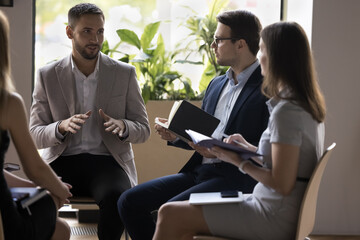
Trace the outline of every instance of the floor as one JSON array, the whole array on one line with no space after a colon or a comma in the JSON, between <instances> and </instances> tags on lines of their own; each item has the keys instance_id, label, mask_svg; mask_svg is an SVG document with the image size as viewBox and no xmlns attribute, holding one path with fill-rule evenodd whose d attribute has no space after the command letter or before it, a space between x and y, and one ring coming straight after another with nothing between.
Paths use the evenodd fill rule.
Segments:
<instances>
[{"instance_id":1,"label":"floor","mask_svg":"<svg viewBox=\"0 0 360 240\"><path fill-rule=\"evenodd\" d=\"M69 214L65 216L62 217L68 222L71 228L71 236L70 240L98 240L96 233L97 231L97 224L91 223L79 223L76 217L76 215ZM310 236L310 240L360 240L360 236ZM121 236L121 240L125 240L125 235ZM130 237L129 240L131 240Z\"/></svg>"},{"instance_id":2,"label":"floor","mask_svg":"<svg viewBox=\"0 0 360 240\"><path fill-rule=\"evenodd\" d=\"M69 206L66 205L59 210L59 216L65 220L69 225L71 229L71 236L70 240L98 240L97 235L97 224L95 223L79 223L77 215L78 210L74 209L73 209ZM124 233L120 240L126 240ZM93 216L89 218L94 220L94 215L91 215ZM85 219L89 220L88 218Z\"/></svg>"},{"instance_id":3,"label":"floor","mask_svg":"<svg viewBox=\"0 0 360 240\"><path fill-rule=\"evenodd\" d=\"M71 228L71 236L70 240L80 240L84 239L89 240L96 240L98 239L96 233L96 226L97 224L79 224L76 218L63 218L67 221Z\"/></svg>"},{"instance_id":4,"label":"floor","mask_svg":"<svg viewBox=\"0 0 360 240\"><path fill-rule=\"evenodd\" d=\"M78 223L77 219L73 217L66 217L65 220L67 221L71 228L71 236L70 240L98 240L97 235L97 224L93 224L87 223L86 224L82 223ZM125 240L124 234L121 238L121 240Z\"/></svg>"},{"instance_id":5,"label":"floor","mask_svg":"<svg viewBox=\"0 0 360 240\"><path fill-rule=\"evenodd\" d=\"M90 223L84 224L78 223L77 219L75 218L64 218L69 224L71 228L72 234L70 240L98 240L97 236L96 235L96 224L88 224ZM351 236L347 237L343 236L310 236L310 240L360 240L360 236ZM123 235L121 239L121 240L125 240L125 236Z\"/></svg>"}]
</instances>

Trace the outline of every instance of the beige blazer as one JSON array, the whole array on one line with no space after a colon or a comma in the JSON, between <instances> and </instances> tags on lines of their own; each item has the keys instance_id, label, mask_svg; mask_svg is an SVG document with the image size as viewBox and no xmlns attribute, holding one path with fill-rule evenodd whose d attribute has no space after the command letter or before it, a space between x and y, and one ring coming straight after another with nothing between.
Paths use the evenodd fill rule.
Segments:
<instances>
[{"instance_id":1,"label":"beige blazer","mask_svg":"<svg viewBox=\"0 0 360 240\"><path fill-rule=\"evenodd\" d=\"M96 116L103 142L111 154L125 171L128 175L132 186L137 185L137 175L134 160L134 154L132 148L131 143L141 143L146 141L150 134L150 129L147 114L136 77L135 68L132 66L112 59L101 53L99 55L99 79L95 102L97 110L103 109L105 113L114 118L124 120L127 125L129 133L128 138L121 140L118 136L105 132L102 119L97 113L91 116ZM54 62L40 69L38 72L37 80L33 94L33 101L30 114L30 132L36 144L39 149L44 149L42 155L43 159L50 163L61 155L66 148L72 135L68 134L63 141L56 138L56 127L59 121L66 119L78 113L77 99L76 94L75 82L72 71L71 55L61 60Z\"/></svg>"}]
</instances>

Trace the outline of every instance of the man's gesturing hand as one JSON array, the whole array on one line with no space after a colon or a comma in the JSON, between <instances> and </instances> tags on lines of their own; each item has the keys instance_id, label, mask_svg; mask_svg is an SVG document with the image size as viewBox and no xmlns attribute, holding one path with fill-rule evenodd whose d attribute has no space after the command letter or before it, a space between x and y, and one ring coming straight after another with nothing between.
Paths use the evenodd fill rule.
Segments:
<instances>
[{"instance_id":1,"label":"man's gesturing hand","mask_svg":"<svg viewBox=\"0 0 360 240\"><path fill-rule=\"evenodd\" d=\"M125 132L126 128L126 127L125 123L121 120L114 119L109 116L106 114L104 112L101 108L99 111L100 116L104 119L105 123L104 122L105 130L105 131L110 132L115 135L117 134L119 137L123 137L123 133Z\"/></svg>"},{"instance_id":2,"label":"man's gesturing hand","mask_svg":"<svg viewBox=\"0 0 360 240\"><path fill-rule=\"evenodd\" d=\"M58 127L59 132L63 135L65 135L66 132L70 132L74 134L78 132L77 131L81 129L82 126L85 122L90 116L91 115L91 111L89 111L84 114L76 114L73 116L65 120L61 121L61 122Z\"/></svg>"}]
</instances>

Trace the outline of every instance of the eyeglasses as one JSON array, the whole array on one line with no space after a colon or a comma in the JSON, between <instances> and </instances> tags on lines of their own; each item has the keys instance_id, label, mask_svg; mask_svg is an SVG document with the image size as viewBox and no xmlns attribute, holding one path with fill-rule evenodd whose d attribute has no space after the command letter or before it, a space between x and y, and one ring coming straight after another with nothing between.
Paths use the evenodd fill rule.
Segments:
<instances>
[{"instance_id":1,"label":"eyeglasses","mask_svg":"<svg viewBox=\"0 0 360 240\"><path fill-rule=\"evenodd\" d=\"M213 44L214 42L217 47L219 43L221 40L239 40L239 38L220 38L214 37Z\"/></svg>"}]
</instances>

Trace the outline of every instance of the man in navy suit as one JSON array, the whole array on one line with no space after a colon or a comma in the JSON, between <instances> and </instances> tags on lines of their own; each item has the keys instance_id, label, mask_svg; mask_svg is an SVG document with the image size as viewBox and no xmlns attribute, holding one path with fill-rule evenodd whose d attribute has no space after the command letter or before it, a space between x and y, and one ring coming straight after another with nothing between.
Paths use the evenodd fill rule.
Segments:
<instances>
[{"instance_id":1,"label":"man in navy suit","mask_svg":"<svg viewBox=\"0 0 360 240\"><path fill-rule=\"evenodd\" d=\"M250 142L257 145L262 133L267 126L269 116L265 98L261 92L262 79L260 66L256 57L259 47L261 25L257 17L250 12L237 10L222 13L217 17L218 23L212 46L215 52L218 64L230 67L226 74L215 78L211 81L207 89L203 100L202 109L221 120L212 137L220 139L226 134L240 133ZM187 163L178 174L166 176L146 182L126 191L121 196L118 202L119 213L126 228L133 240L143 240L152 239L155 227L151 212L158 209L164 202L188 200L191 193L198 192L211 192L227 190L237 190L246 193L252 192L253 188L256 183L252 178L240 172L235 166L221 161L210 154L206 148L184 142L159 125L155 125L156 130L164 140L167 140L169 145L186 148L192 148L196 151Z\"/></svg>"}]
</instances>

